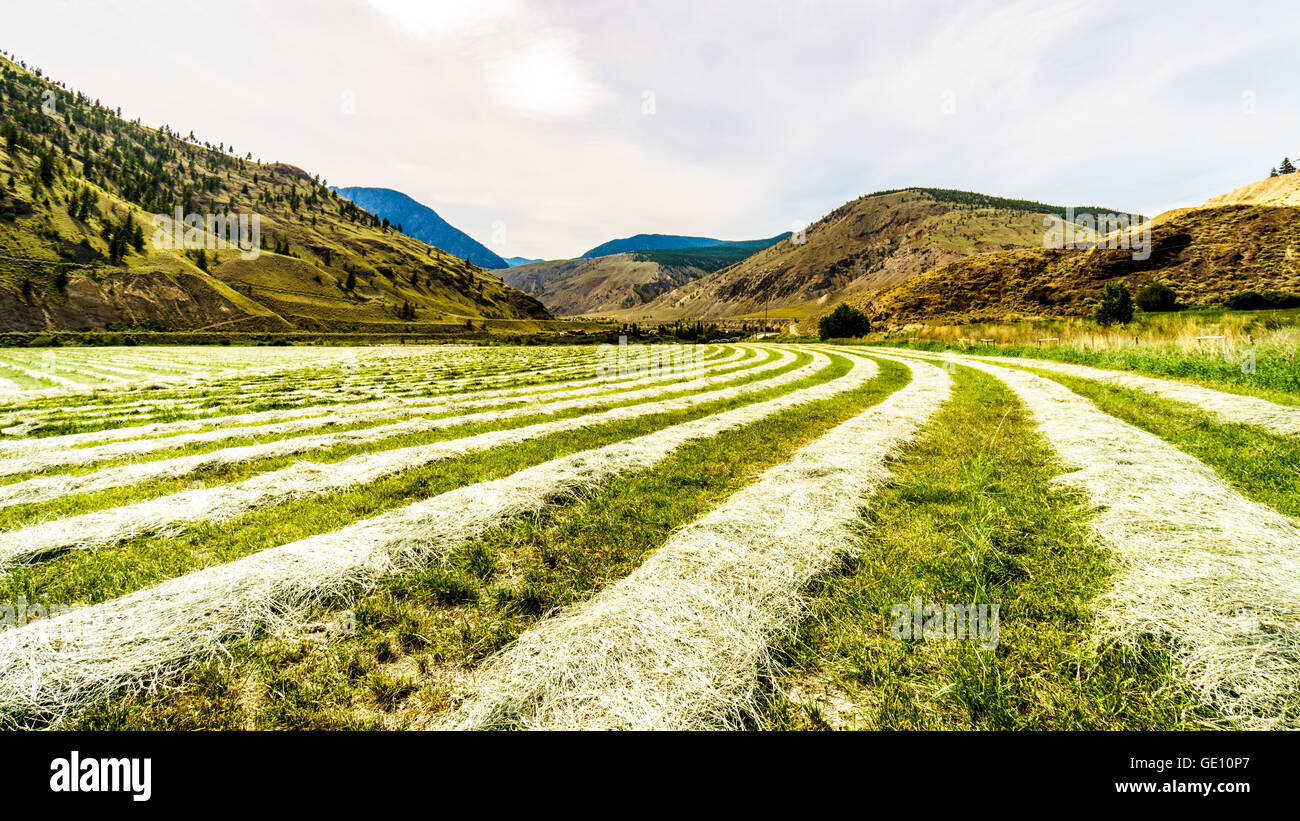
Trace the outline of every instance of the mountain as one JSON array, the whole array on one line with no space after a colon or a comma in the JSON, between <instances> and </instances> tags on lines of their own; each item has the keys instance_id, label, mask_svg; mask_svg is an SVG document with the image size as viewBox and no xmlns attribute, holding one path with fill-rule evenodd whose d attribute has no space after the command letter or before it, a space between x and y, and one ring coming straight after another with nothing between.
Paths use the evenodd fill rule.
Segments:
<instances>
[{"instance_id":1,"label":"mountain","mask_svg":"<svg viewBox=\"0 0 1300 821\"><path fill-rule=\"evenodd\" d=\"M848 202L809 227L802 235L779 242L739 262L660 296L645 305L619 314L626 319L667 319L747 316L772 311L787 317L809 317L824 312L850 296L885 290L929 270L972 254L996 250L1043 246L1044 214L1064 214L1066 208L949 189L911 188L880 192ZM1100 209L1084 207L1075 210L1080 214L1098 213Z\"/></svg>"},{"instance_id":2,"label":"mountain","mask_svg":"<svg viewBox=\"0 0 1300 821\"><path fill-rule=\"evenodd\" d=\"M1172 286L1185 306L1214 306L1243 291L1278 291L1300 295L1300 173L1259 181L1210 200L1202 206L1165 212L1151 220L1151 257L1135 260L1130 250L1104 248L1059 250L1029 249L974 255L937 268L892 289L856 302L883 323L894 325L916 320L976 321L1090 314L1103 287L1110 281L1125 281L1133 291L1150 281L1161 280Z\"/></svg>"},{"instance_id":3,"label":"mountain","mask_svg":"<svg viewBox=\"0 0 1300 821\"><path fill-rule=\"evenodd\" d=\"M539 262L517 267L502 273L506 282L541 300L550 310L560 315L601 315L632 309L666 292L733 264L783 239L787 234L763 240L724 242L708 246L627 252L588 258Z\"/></svg>"},{"instance_id":4,"label":"mountain","mask_svg":"<svg viewBox=\"0 0 1300 821\"><path fill-rule=\"evenodd\" d=\"M517 267L523 265L545 261L539 258L535 259L525 258L516 256L514 257L506 257L504 260L508 267Z\"/></svg>"},{"instance_id":5,"label":"mountain","mask_svg":"<svg viewBox=\"0 0 1300 821\"><path fill-rule=\"evenodd\" d=\"M169 127L149 128L7 59L0 59L0 330L95 330L106 329L377 332L415 330L480 318L547 319L545 306L456 256L399 233L329 189L317 176L286 163L264 163L225 144L202 142ZM216 232L228 216L235 225L243 216L248 250L216 247ZM173 231L176 210L195 224Z\"/></svg>"},{"instance_id":6,"label":"mountain","mask_svg":"<svg viewBox=\"0 0 1300 821\"><path fill-rule=\"evenodd\" d=\"M381 219L387 219L391 225L400 226L403 233L469 261L483 269L497 269L509 267L506 261L472 238L447 222L433 210L400 192L385 188L333 187L333 191Z\"/></svg>"},{"instance_id":7,"label":"mountain","mask_svg":"<svg viewBox=\"0 0 1300 821\"><path fill-rule=\"evenodd\" d=\"M582 254L580 258L590 258L635 251L666 250L714 246L726 244L727 241L710 238L655 234L640 234L630 237L608 241Z\"/></svg>"}]
</instances>

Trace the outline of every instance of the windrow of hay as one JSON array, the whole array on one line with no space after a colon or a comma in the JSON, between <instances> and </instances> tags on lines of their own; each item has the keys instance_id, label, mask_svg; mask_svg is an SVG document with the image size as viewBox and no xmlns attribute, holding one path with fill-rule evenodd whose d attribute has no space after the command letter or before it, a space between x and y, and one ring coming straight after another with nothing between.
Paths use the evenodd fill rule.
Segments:
<instances>
[{"instance_id":1,"label":"windrow of hay","mask_svg":"<svg viewBox=\"0 0 1300 821\"><path fill-rule=\"evenodd\" d=\"M600 412L430 444L362 454L332 463L301 462L230 484L187 490L132 504L47 521L0 533L0 573L12 566L37 561L51 553L67 549L85 549L152 533L175 533L198 521L223 521L263 507L361 485L443 459L557 433L735 398L803 380L829 364L828 358L819 352L809 364L768 379L656 402L614 408ZM870 366L858 365L853 372L861 379L875 374Z\"/></svg>"},{"instance_id":2,"label":"windrow of hay","mask_svg":"<svg viewBox=\"0 0 1300 821\"><path fill-rule=\"evenodd\" d=\"M804 592L811 580L857 549L860 535L855 528L869 496L888 479L887 461L951 395L951 380L941 369L912 361L913 381L878 405L831 430L700 519L676 533L635 571L590 599L542 621L479 669L469 699L440 725L454 729L710 729L742 727L762 716L756 700L762 676L777 664L770 651L776 638L789 632L804 613Z\"/></svg>"},{"instance_id":3,"label":"windrow of hay","mask_svg":"<svg viewBox=\"0 0 1300 821\"><path fill-rule=\"evenodd\" d=\"M144 424L55 436L0 441L0 453L21 453L77 447L90 443L101 443L168 435L212 428L243 427L231 436L262 432L250 427L264 423L336 414L341 411L358 413L416 406L453 405L458 402L507 397L542 398L547 393L557 394L582 388L587 392L595 392L607 386L613 389L625 383L647 383L664 379L685 379L731 365L757 349L746 347L732 349L726 356L700 360L695 366L662 376L629 380L623 376L615 374L566 381L536 382L545 372L532 372L527 375L535 384L505 388L494 388L434 396L422 395L366 401L345 401L324 405L312 405ZM58 420L103 420L122 408L140 407L147 403L126 403L121 405L93 406L90 413L78 415L75 409L59 409ZM23 420L5 419L0 424L14 422L3 432L21 436L40 427L32 414ZM173 409L193 412L202 408L207 399L200 398ZM425 393L432 394L450 386L434 383L423 387ZM321 419L321 425L338 421Z\"/></svg>"},{"instance_id":4,"label":"windrow of hay","mask_svg":"<svg viewBox=\"0 0 1300 821\"><path fill-rule=\"evenodd\" d=\"M153 438L135 439L79 448L56 447L28 450L0 460L0 476L64 467L86 465L98 462L145 455L163 450L208 444L233 438L293 433L326 427L359 424L390 418L480 406L487 407L530 401L542 402L545 412L608 402L605 398L586 399L605 390L603 385L556 394L516 394L485 398L429 400L399 408L360 411L250 426L218 429ZM433 420L417 418L387 426L318 436L320 444L304 442L284 453L302 452L343 442L366 442L419 431L534 414L539 410L531 405L520 409L488 411ZM730 374L711 378L663 385L656 389L659 393L693 389L736 378ZM751 369L750 373L761 373L788 365L795 357L788 350ZM278 455L276 448L294 447L286 441L264 444L272 455Z\"/></svg>"},{"instance_id":5,"label":"windrow of hay","mask_svg":"<svg viewBox=\"0 0 1300 821\"><path fill-rule=\"evenodd\" d=\"M388 439L477 423L492 422L653 398L670 393L708 390L717 385L757 376L790 365L796 358L796 353L781 351L767 361L738 373L728 371L721 374L619 393L588 396L585 391L565 392L562 399L509 409L434 418L417 417L386 425L283 439L147 462L135 462L90 473L40 476L0 486L0 509L18 504L33 503L71 495L133 485L147 481L180 477L197 471L264 459L294 455L341 446L376 444ZM67 458L81 452L75 451L48 454L51 459ZM516 396L505 400L482 400L483 404L521 401ZM174 437L167 439L146 441L163 443L192 437ZM363 413L351 418L358 422Z\"/></svg>"},{"instance_id":6,"label":"windrow of hay","mask_svg":"<svg viewBox=\"0 0 1300 821\"><path fill-rule=\"evenodd\" d=\"M36 396L70 396L89 393L99 390L102 386L67 379L44 368L36 369L26 367L31 364L43 364L48 361L60 363L61 353L50 350L30 353L30 358L19 356L23 352L9 351L4 358L4 366L29 376L35 380L52 383L47 387L24 390L24 394ZM350 354L326 353L305 354L302 349L286 349L280 356L290 357L286 360L252 367L242 367L225 362L226 367L214 367L189 384L200 384L205 381L237 374L242 377L253 377L304 368L304 358L316 359L316 364L349 358ZM147 382L142 384L173 385L178 383L160 374L148 374ZM246 355L247 351L257 349L241 349L237 355ZM212 352L205 352L208 357L212 356ZM178 384L187 384L183 380Z\"/></svg>"},{"instance_id":7,"label":"windrow of hay","mask_svg":"<svg viewBox=\"0 0 1300 821\"><path fill-rule=\"evenodd\" d=\"M1084 491L1101 510L1090 523L1101 540L1115 550L1122 564L1111 591L1099 600L1099 635L1133 645L1153 636L1167 643L1188 684L1230 724L1247 729L1300 728L1300 525L1269 507L1246 499L1206 465L1155 436L1108 415L1057 382L1025 372L963 358L962 363L995 375L1015 391L1031 412L1039 430L1075 472L1060 476L1059 482Z\"/></svg>"},{"instance_id":8,"label":"windrow of hay","mask_svg":"<svg viewBox=\"0 0 1300 821\"><path fill-rule=\"evenodd\" d=\"M1279 404L1255 397L1230 393L1174 380L1157 378L1126 372L1045 360L1005 357L976 357L983 361L1041 369L1144 391L1164 398L1197 406L1226 422L1256 426L1275 434L1288 435L1300 434L1300 407Z\"/></svg>"},{"instance_id":9,"label":"windrow of hay","mask_svg":"<svg viewBox=\"0 0 1300 821\"><path fill-rule=\"evenodd\" d=\"M251 636L263 630L296 631L316 606L361 594L386 575L429 564L455 546L518 517L591 492L620 474L651 468L685 445L864 385L877 371L857 362L848 373L818 385L530 467L504 478L459 488L335 531L264 551L230 563L201 570L99 605L82 608L0 633L0 725L37 726L55 724L78 709L125 690L151 687L193 662L213 657L225 640Z\"/></svg>"}]
</instances>

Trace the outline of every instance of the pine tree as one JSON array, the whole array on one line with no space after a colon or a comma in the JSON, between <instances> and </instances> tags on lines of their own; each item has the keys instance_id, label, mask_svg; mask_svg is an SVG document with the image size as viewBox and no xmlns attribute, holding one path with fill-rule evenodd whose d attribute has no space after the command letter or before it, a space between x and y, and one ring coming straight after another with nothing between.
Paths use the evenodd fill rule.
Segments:
<instances>
[{"instance_id":1,"label":"pine tree","mask_svg":"<svg viewBox=\"0 0 1300 821\"><path fill-rule=\"evenodd\" d=\"M1288 174L1296 172L1296 168L1292 163L1290 159L1284 157L1284 159L1278 170L1280 174Z\"/></svg>"},{"instance_id":2,"label":"pine tree","mask_svg":"<svg viewBox=\"0 0 1300 821\"><path fill-rule=\"evenodd\" d=\"M42 151L40 155L40 160L39 173L42 183L48 187L52 185L54 180L54 160L50 152L46 151Z\"/></svg>"}]
</instances>

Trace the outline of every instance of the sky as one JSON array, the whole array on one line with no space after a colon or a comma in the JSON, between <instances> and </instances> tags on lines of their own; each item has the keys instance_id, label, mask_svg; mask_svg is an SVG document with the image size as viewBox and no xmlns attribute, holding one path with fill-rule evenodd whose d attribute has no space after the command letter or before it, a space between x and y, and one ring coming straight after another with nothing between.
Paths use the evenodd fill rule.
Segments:
<instances>
[{"instance_id":1,"label":"sky","mask_svg":"<svg viewBox=\"0 0 1300 821\"><path fill-rule=\"evenodd\" d=\"M0 46L58 80L153 126L164 124L261 159L296 164L336 185L395 188L424 203L502 256L569 258L610 239L648 232L753 240L809 224L845 202L873 191L916 185L965 189L1062 205L1093 205L1150 215L1191 205L1263 177L1286 156L1300 156L1300 4L1280 2L983 2L892 2L808 0L553 0L227 0L194 4L180 0L0 0Z\"/></svg>"}]
</instances>

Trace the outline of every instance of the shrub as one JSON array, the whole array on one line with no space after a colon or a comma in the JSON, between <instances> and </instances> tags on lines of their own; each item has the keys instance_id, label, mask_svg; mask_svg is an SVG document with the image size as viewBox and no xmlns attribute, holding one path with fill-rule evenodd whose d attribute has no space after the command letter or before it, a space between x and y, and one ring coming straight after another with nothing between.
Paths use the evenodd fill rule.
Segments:
<instances>
[{"instance_id":1,"label":"shrub","mask_svg":"<svg viewBox=\"0 0 1300 821\"><path fill-rule=\"evenodd\" d=\"M1257 292L1253 290L1246 290L1232 296L1225 300L1225 307L1235 310L1255 310L1280 309L1300 307L1300 296L1277 291Z\"/></svg>"},{"instance_id":2,"label":"shrub","mask_svg":"<svg viewBox=\"0 0 1300 821\"><path fill-rule=\"evenodd\" d=\"M818 322L818 331L820 339L859 337L869 333L871 329L869 318L862 312L846 304L841 304L827 315L822 317Z\"/></svg>"},{"instance_id":3,"label":"shrub","mask_svg":"<svg viewBox=\"0 0 1300 821\"><path fill-rule=\"evenodd\" d=\"M1126 283L1122 281L1114 281L1107 283L1102 293L1100 302L1095 310L1094 317L1099 324L1105 326L1116 324L1126 324L1132 320L1134 309L1133 297Z\"/></svg>"},{"instance_id":4,"label":"shrub","mask_svg":"<svg viewBox=\"0 0 1300 821\"><path fill-rule=\"evenodd\" d=\"M1153 281L1143 286L1138 292L1135 299L1138 308L1145 312L1161 312L1172 311L1177 308L1177 296L1175 292L1168 284L1158 281Z\"/></svg>"}]
</instances>

